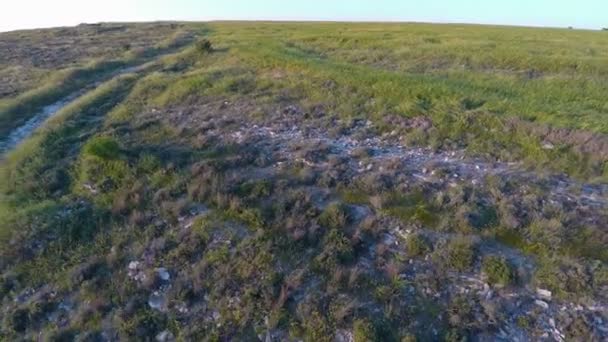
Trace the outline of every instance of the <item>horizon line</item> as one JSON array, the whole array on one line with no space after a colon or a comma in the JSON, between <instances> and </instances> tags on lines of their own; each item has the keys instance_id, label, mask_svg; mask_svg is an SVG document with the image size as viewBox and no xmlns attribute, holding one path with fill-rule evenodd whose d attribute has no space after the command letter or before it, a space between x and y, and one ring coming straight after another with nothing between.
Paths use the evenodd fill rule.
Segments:
<instances>
[{"instance_id":1,"label":"horizon line","mask_svg":"<svg viewBox=\"0 0 608 342\"><path fill-rule=\"evenodd\" d=\"M530 24L518 24L496 23L479 22L443 21L426 21L404 20L394 20L390 19L386 20L364 19L308 19L304 18L292 19L247 19L243 18L239 19L213 18L208 19L166 19L118 21L111 20L107 21L83 22L76 24L71 24L55 26L45 26L4 30L0 30L0 33L4 33L59 28L68 28L77 27L81 25L114 24L160 23L219 23L223 22L228 23L249 22L272 23L336 23L359 24L417 24L440 25L465 25L478 26L501 27L526 28L547 29L562 29L592 31L602 31L606 29L605 27L592 28L569 26L557 26Z\"/></svg>"}]
</instances>

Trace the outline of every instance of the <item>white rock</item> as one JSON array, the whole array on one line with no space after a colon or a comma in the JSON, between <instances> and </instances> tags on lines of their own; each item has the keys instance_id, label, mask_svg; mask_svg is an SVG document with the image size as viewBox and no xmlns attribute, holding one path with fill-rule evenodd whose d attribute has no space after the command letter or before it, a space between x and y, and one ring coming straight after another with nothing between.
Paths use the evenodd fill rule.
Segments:
<instances>
[{"instance_id":1,"label":"white rock","mask_svg":"<svg viewBox=\"0 0 608 342\"><path fill-rule=\"evenodd\" d=\"M539 296L546 299L551 299L552 295L552 292L548 290L539 288L538 287L536 291L538 295Z\"/></svg>"},{"instance_id":2,"label":"white rock","mask_svg":"<svg viewBox=\"0 0 608 342\"><path fill-rule=\"evenodd\" d=\"M131 261L128 266L128 269L131 270L135 270L139 268L140 262L138 261Z\"/></svg>"},{"instance_id":3,"label":"white rock","mask_svg":"<svg viewBox=\"0 0 608 342\"><path fill-rule=\"evenodd\" d=\"M157 291L150 295L150 296L148 300L148 303L151 308L154 309L162 311L164 309L165 303L165 299L163 295Z\"/></svg>"},{"instance_id":4,"label":"white rock","mask_svg":"<svg viewBox=\"0 0 608 342\"><path fill-rule=\"evenodd\" d=\"M174 336L170 331L166 330L163 331L156 335L156 341L161 342L165 342L174 341Z\"/></svg>"},{"instance_id":5,"label":"white rock","mask_svg":"<svg viewBox=\"0 0 608 342\"><path fill-rule=\"evenodd\" d=\"M352 332L347 330L341 329L340 329L335 332L334 342L353 342L354 340L354 336Z\"/></svg>"},{"instance_id":6,"label":"white rock","mask_svg":"<svg viewBox=\"0 0 608 342\"><path fill-rule=\"evenodd\" d=\"M166 281L170 280L170 274L167 270L166 268L162 267L156 269L156 272L160 278L161 279L164 281Z\"/></svg>"},{"instance_id":7,"label":"white rock","mask_svg":"<svg viewBox=\"0 0 608 342\"><path fill-rule=\"evenodd\" d=\"M541 307L546 310L547 309L549 308L549 304L547 302L540 300L535 300L535 304Z\"/></svg>"}]
</instances>

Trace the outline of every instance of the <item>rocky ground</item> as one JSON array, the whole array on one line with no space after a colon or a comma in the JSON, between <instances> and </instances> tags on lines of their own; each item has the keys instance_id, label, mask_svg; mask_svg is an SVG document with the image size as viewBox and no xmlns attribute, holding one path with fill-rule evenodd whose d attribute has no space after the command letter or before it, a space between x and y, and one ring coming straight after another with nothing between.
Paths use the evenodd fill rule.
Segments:
<instances>
[{"instance_id":1,"label":"rocky ground","mask_svg":"<svg viewBox=\"0 0 608 342\"><path fill-rule=\"evenodd\" d=\"M293 43L278 45L268 37L273 27L262 27L260 45L251 46L249 36L233 36L238 24L212 36L220 45L203 38L190 45L153 49L132 68L112 70L54 104L41 101L42 111L9 133L0 145L3 180L0 185L0 340L105 341L139 340L146 341L498 341L608 341L608 184L598 181L602 165L587 153L605 150L605 135L499 119L483 108L485 102L458 98L452 115L431 105L438 99L413 92L412 108L397 100L404 115L392 114L396 109L374 105L397 87L393 77L375 78L377 70L331 60L331 51L322 59ZM25 62L37 66L69 63L73 58L115 53L113 48L93 49L100 30L115 38L112 44L125 45L136 27L103 24L76 28L85 32L80 50L64 54L67 29L45 33L61 40ZM576 169L568 156L579 158L589 182L542 169ZM13 62L28 51L15 46L16 32L1 44L12 44L4 58ZM367 75L381 91L368 99ZM159 30L168 34L181 27L167 22ZM532 151L544 162L534 163L521 151ZM480 138L494 133L501 136L484 146ZM142 41L148 45L162 43L147 33ZM490 151L506 144L515 151ZM192 32L208 34L202 25ZM348 79L345 70L361 75ZM358 88L353 104L347 98ZM34 140L18 145L33 134ZM512 142L504 137L519 134ZM448 128L461 130L452 136Z\"/></svg>"},{"instance_id":2,"label":"rocky ground","mask_svg":"<svg viewBox=\"0 0 608 342\"><path fill-rule=\"evenodd\" d=\"M498 201L511 201L510 229L516 229L534 213L555 210L582 218L585 223L603 229L607 223L608 187L604 184L584 184L560 175L540 175L524 170L517 164L484 161L470 158L462 151L436 151L408 146L400 137L399 128L412 124L407 121L388 134L377 135L373 122L365 120L342 120L328 115L320 108L308 113L293 105L276 107L274 114L263 119L242 119L233 112L245 109L249 104L220 101L193 108L175 108L169 111L153 111L141 117L144 123L163 121L177 126L183 136L198 136L199 143L220 146L238 146L238 152L233 158L256 159L250 164L237 163L224 175L230 182L269 180L273 183L294 171L301 184L290 184L290 190L309 200L321 212L329 206L343 205L346 211L345 226L353 240L363 231L376 228L375 239L361 241L365 248L351 265L360 272L387 272L404 284L398 296L407 303L420 296L444 305L456 299L468 311L463 318L451 310L438 311L436 319L465 324L476 332L470 337L476 340L569 340L576 329L587 329L589 339L600 340L608 338L608 309L605 287L581 302L555 298L554 294L532 281L538 264L534 256L485 236L480 226L468 237L476 252L471 264L464 270L442 269L435 254L414 258L408 251L408 240L413 237L427 241L429 250L440 252L461 235L452 228L459 223L449 221L442 224L405 221L388 214L380 194L387 192L407 193L416 188L431 198L450 197L450 193L472 188L474 192L499 191L477 200L493 205ZM154 271L162 280L160 287L150 294L148 305L157 310L175 310L185 315L220 321L220 313L200 302L194 308L182 303L168 306L172 272L180 274L181 270L158 268ZM491 284L482 269L482 260L491 255L503 257L514 268L517 281L509 285ZM345 185L361 187L371 197L355 204L344 200L341 187ZM178 230L190 230L194 217L209 215L209 210L201 206L178 219ZM143 259L125 265L132 280L138 283L146 279L140 268L156 262ZM224 232L212 237L212 244L236 245L227 235L238 241L246 238L246 232ZM267 341L287 339L286 331L269 327L259 338ZM310 289L304 288L285 295L297 304ZM353 340L352 330L335 330L336 341ZM483 219L470 212L466 218L471 222ZM415 317L409 324L413 330L422 323ZM164 330L156 337L165 340L171 334ZM383 310L371 303L357 303L362 306L372 305L371 310ZM313 277L302 286L316 287ZM432 337L439 338L440 329L432 329ZM308 233L295 229L294 236L303 236ZM493 181L503 185L490 190ZM385 262L397 259L400 263ZM230 300L240 301L238 296Z\"/></svg>"}]
</instances>

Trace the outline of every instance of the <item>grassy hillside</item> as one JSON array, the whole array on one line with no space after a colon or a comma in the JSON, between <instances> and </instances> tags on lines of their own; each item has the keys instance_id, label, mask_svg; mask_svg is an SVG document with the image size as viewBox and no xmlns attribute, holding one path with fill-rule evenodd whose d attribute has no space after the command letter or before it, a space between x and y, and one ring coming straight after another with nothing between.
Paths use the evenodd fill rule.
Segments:
<instances>
[{"instance_id":1,"label":"grassy hillside","mask_svg":"<svg viewBox=\"0 0 608 342\"><path fill-rule=\"evenodd\" d=\"M185 44L192 43L194 35L192 28L183 24L168 23L164 24L105 24L81 25L75 28L63 28L40 30L19 31L0 33L0 103L0 137L4 137L12 129L21 125L43 107L65 97L121 70L142 63L159 54L165 53Z\"/></svg>"},{"instance_id":2,"label":"grassy hillside","mask_svg":"<svg viewBox=\"0 0 608 342\"><path fill-rule=\"evenodd\" d=\"M608 110L606 101L602 96L606 91L608 35L604 32L463 25L387 24L291 24L224 23L211 25L218 42L237 49L252 50L266 61L252 65L257 68L272 66L294 70L305 68L309 75L326 78L339 77L345 87L360 89L362 95L377 99L373 106L360 108L375 116L393 112L407 115L419 109L419 101L429 102L430 111L457 110L468 101L467 109L478 109L499 115L514 116L529 120L570 128L581 128L596 132L608 133L605 115Z\"/></svg>"},{"instance_id":3,"label":"grassy hillside","mask_svg":"<svg viewBox=\"0 0 608 342\"><path fill-rule=\"evenodd\" d=\"M33 63L38 55L54 55L44 66L46 75L68 75L66 61L77 60L84 77L51 76L58 86L36 83L24 72L20 88L0 100L0 131L9 132L40 109L84 87L81 95L50 118L35 134L0 160L0 339L88 340L235 340L376 341L533 339L600 340L608 338L608 231L608 103L605 97L608 80L608 36L603 32L462 25L219 22L215 23L107 25L2 34L0 56L2 64ZM43 44L39 37L58 36L84 43L78 55ZM117 51L128 40L147 46L137 57ZM105 47L99 51L93 46L101 39ZM183 33L187 39L167 43ZM118 74L125 66L139 66Z\"/></svg>"}]
</instances>

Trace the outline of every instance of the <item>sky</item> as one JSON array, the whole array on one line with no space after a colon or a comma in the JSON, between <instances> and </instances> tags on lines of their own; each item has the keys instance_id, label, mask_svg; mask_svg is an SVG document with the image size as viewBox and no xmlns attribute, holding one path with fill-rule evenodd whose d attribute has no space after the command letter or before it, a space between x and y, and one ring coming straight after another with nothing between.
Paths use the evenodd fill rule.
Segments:
<instances>
[{"instance_id":1,"label":"sky","mask_svg":"<svg viewBox=\"0 0 608 342\"><path fill-rule=\"evenodd\" d=\"M19 29L60 26L70 26L85 22L116 21L189 20L193 21L222 20L321 20L344 21L400 21L472 23L537 26L568 27L596 29L608 26L608 0L1 0L0 19L0 32Z\"/></svg>"}]
</instances>

